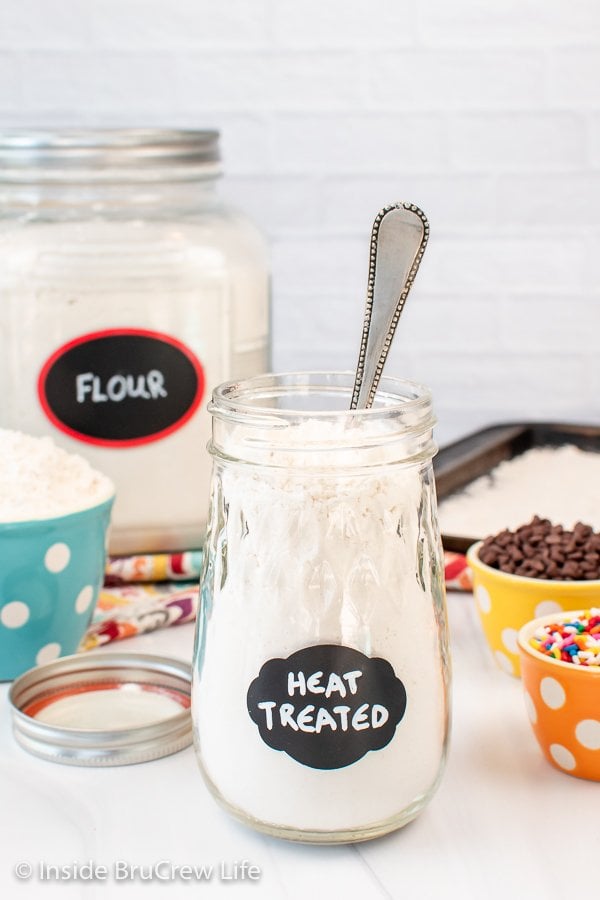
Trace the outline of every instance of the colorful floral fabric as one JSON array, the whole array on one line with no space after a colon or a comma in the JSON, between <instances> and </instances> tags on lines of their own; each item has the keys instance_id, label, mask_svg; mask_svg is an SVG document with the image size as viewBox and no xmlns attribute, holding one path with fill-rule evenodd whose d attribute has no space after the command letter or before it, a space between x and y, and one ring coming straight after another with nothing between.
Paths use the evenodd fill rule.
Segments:
<instances>
[{"instance_id":1,"label":"colorful floral fabric","mask_svg":"<svg viewBox=\"0 0 600 900\"><path fill-rule=\"evenodd\" d=\"M202 550L168 554L160 554L138 555L123 557L110 557L107 564L105 586L112 587L131 583L148 582L193 581L199 578L202 559Z\"/></svg>"},{"instance_id":2,"label":"colorful floral fabric","mask_svg":"<svg viewBox=\"0 0 600 900\"><path fill-rule=\"evenodd\" d=\"M131 584L113 588L106 588L101 591L92 622L85 635L80 649L90 650L112 641L148 632L164 627L195 620L198 603L198 588L196 584L185 585L166 582L162 584Z\"/></svg>"},{"instance_id":3,"label":"colorful floral fabric","mask_svg":"<svg viewBox=\"0 0 600 900\"><path fill-rule=\"evenodd\" d=\"M445 552L444 556L445 562L445 581L447 590L472 591L473 585L471 572L467 564L466 557L462 554Z\"/></svg>"}]
</instances>

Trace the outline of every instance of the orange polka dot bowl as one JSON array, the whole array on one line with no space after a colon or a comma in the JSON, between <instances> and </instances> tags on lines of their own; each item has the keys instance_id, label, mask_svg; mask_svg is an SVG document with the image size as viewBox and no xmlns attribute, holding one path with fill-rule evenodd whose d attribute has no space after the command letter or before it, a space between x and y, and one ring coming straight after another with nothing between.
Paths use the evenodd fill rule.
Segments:
<instances>
[{"instance_id":1,"label":"orange polka dot bowl","mask_svg":"<svg viewBox=\"0 0 600 900\"><path fill-rule=\"evenodd\" d=\"M467 561L473 577L473 592L476 608L486 640L497 664L503 671L518 677L522 668L517 641L519 629L533 619L547 615L559 615L565 611L600 606L600 581L572 581L539 579L510 574L488 566L479 559L478 552L482 542L478 542L470 547L467 553Z\"/></svg>"},{"instance_id":2,"label":"orange polka dot bowl","mask_svg":"<svg viewBox=\"0 0 600 900\"><path fill-rule=\"evenodd\" d=\"M540 628L556 623L569 623L575 619L589 615L589 611L580 610L560 615L555 614L538 618L524 625L519 631L518 644L521 660L522 678L527 712L536 738L547 760L561 771L580 778L600 781L600 665L579 665L549 656L532 646L530 642Z\"/></svg>"}]
</instances>

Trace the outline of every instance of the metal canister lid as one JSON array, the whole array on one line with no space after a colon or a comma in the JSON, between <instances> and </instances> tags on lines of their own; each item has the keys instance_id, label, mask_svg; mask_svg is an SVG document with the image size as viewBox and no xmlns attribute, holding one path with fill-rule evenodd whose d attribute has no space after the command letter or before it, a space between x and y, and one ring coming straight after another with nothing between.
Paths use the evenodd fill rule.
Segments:
<instances>
[{"instance_id":1,"label":"metal canister lid","mask_svg":"<svg viewBox=\"0 0 600 900\"><path fill-rule=\"evenodd\" d=\"M191 700L191 666L180 660L159 656L128 653L85 653L66 657L30 670L14 681L9 693L15 738L24 749L41 758L70 765L91 766L111 766L145 762L174 753L190 745L192 741Z\"/></svg>"},{"instance_id":2,"label":"metal canister lid","mask_svg":"<svg viewBox=\"0 0 600 900\"><path fill-rule=\"evenodd\" d=\"M219 131L207 129L161 129L141 128L119 129L32 129L14 128L0 130L0 181L63 180L79 182L100 179L108 181L157 179L164 180L166 168L170 171L169 178L185 179L219 174Z\"/></svg>"}]
</instances>

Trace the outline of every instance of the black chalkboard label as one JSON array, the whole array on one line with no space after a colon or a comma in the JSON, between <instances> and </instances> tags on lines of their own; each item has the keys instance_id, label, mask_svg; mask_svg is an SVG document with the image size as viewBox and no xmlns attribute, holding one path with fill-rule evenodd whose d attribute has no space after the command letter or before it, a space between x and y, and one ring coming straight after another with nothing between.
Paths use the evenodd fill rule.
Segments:
<instances>
[{"instance_id":1,"label":"black chalkboard label","mask_svg":"<svg viewBox=\"0 0 600 900\"><path fill-rule=\"evenodd\" d=\"M184 425L196 411L202 399L205 383L203 368L191 349L169 335L141 329L123 328L85 334L60 347L45 363L38 379L38 396L45 413L57 428L81 441L113 447L125 447L159 440Z\"/></svg>"},{"instance_id":2,"label":"black chalkboard label","mask_svg":"<svg viewBox=\"0 0 600 900\"><path fill-rule=\"evenodd\" d=\"M368 752L380 750L390 743L405 712L407 702L406 689L389 662L381 658L371 658L354 649L339 645L328 644L307 647L292 654L286 659L278 658L267 660L250 686L247 695L247 709L264 742L273 749L284 752L298 762L309 767L328 770L342 768L357 762Z\"/></svg>"}]
</instances>

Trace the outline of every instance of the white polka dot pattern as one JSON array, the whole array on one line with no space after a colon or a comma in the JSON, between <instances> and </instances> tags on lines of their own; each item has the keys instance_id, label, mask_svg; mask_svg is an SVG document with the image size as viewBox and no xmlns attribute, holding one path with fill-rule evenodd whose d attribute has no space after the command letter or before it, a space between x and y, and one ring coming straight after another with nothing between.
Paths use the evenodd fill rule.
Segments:
<instances>
[{"instance_id":1,"label":"white polka dot pattern","mask_svg":"<svg viewBox=\"0 0 600 900\"><path fill-rule=\"evenodd\" d=\"M579 722L575 729L575 735L579 743L588 750L600 750L600 721L593 719L586 719Z\"/></svg>"},{"instance_id":2,"label":"white polka dot pattern","mask_svg":"<svg viewBox=\"0 0 600 900\"><path fill-rule=\"evenodd\" d=\"M492 604L490 595L487 589L482 584L476 587L476 598L480 609L482 613L486 614L491 611Z\"/></svg>"},{"instance_id":3,"label":"white polka dot pattern","mask_svg":"<svg viewBox=\"0 0 600 900\"><path fill-rule=\"evenodd\" d=\"M0 612L0 622L7 628L13 629L21 627L29 620L30 614L29 607L24 602L18 601L11 601L3 606Z\"/></svg>"},{"instance_id":4,"label":"white polka dot pattern","mask_svg":"<svg viewBox=\"0 0 600 900\"><path fill-rule=\"evenodd\" d=\"M84 613L89 607L93 599L94 593L93 587L90 585L86 585L80 592L76 598L75 605L76 612L80 614Z\"/></svg>"},{"instance_id":5,"label":"white polka dot pattern","mask_svg":"<svg viewBox=\"0 0 600 900\"><path fill-rule=\"evenodd\" d=\"M518 652L517 637L518 631L513 628L504 628L501 634L501 639L503 644L509 652L516 654Z\"/></svg>"},{"instance_id":6,"label":"white polka dot pattern","mask_svg":"<svg viewBox=\"0 0 600 900\"><path fill-rule=\"evenodd\" d=\"M70 560L71 553L69 547L64 543L54 543L47 551L44 558L45 568L52 573L58 573L64 570L67 566Z\"/></svg>"},{"instance_id":7,"label":"white polka dot pattern","mask_svg":"<svg viewBox=\"0 0 600 900\"><path fill-rule=\"evenodd\" d=\"M53 642L47 644L40 649L36 656L36 663L39 665L43 665L56 659L60 655L61 649L61 644Z\"/></svg>"},{"instance_id":8,"label":"white polka dot pattern","mask_svg":"<svg viewBox=\"0 0 600 900\"><path fill-rule=\"evenodd\" d=\"M537 712L534 701L529 693L525 690L524 696L525 704L528 716L530 721L533 725L537 723Z\"/></svg>"},{"instance_id":9,"label":"white polka dot pattern","mask_svg":"<svg viewBox=\"0 0 600 900\"><path fill-rule=\"evenodd\" d=\"M564 689L560 683L555 679L551 677L544 677L540 684L540 693L545 704L552 709L559 709L564 705L566 698Z\"/></svg>"},{"instance_id":10,"label":"white polka dot pattern","mask_svg":"<svg viewBox=\"0 0 600 900\"><path fill-rule=\"evenodd\" d=\"M562 606L558 602L551 600L545 600L547 601L542 601L535 606L534 616L535 618L556 613L560 613L564 611Z\"/></svg>"},{"instance_id":11,"label":"white polka dot pattern","mask_svg":"<svg viewBox=\"0 0 600 900\"><path fill-rule=\"evenodd\" d=\"M549 749L552 757L558 766L565 770L570 771L574 769L576 765L576 761L574 755L565 747L556 743L551 745Z\"/></svg>"}]
</instances>

